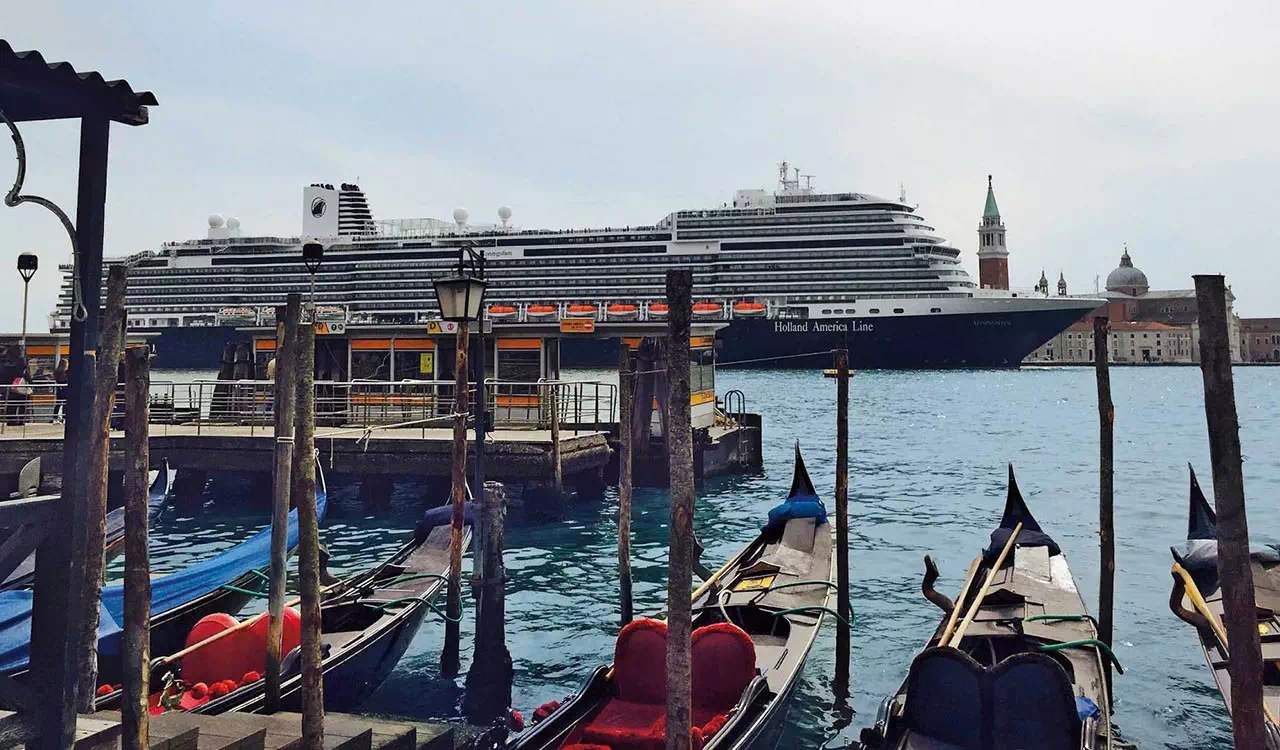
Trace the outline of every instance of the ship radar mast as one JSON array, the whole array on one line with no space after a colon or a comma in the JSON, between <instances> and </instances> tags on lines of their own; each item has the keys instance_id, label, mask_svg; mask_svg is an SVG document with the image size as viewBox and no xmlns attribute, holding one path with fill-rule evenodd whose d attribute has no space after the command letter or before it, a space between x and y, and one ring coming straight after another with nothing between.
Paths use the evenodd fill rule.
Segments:
<instances>
[{"instance_id":1,"label":"ship radar mast","mask_svg":"<svg viewBox=\"0 0 1280 750\"><path fill-rule=\"evenodd\" d=\"M780 194L792 195L797 194L808 194L813 192L812 181L814 175L801 175L799 168L792 166L787 160L779 163L778 171L780 188ZM803 189L801 185L802 176L805 183Z\"/></svg>"}]
</instances>

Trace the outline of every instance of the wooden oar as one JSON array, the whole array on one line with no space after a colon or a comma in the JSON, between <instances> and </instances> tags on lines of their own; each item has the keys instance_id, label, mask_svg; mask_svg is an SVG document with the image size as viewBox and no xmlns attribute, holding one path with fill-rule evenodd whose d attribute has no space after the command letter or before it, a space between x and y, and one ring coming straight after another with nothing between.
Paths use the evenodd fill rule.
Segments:
<instances>
[{"instance_id":1,"label":"wooden oar","mask_svg":"<svg viewBox=\"0 0 1280 750\"><path fill-rule=\"evenodd\" d=\"M220 632L169 656L158 658L152 662L152 668L171 663L199 649L250 626L270 613L265 611ZM319 593L322 595L342 585L350 583L364 573L361 573L335 583L321 589ZM284 604L285 608L295 606L302 600L300 596Z\"/></svg>"},{"instance_id":2,"label":"wooden oar","mask_svg":"<svg viewBox=\"0 0 1280 750\"><path fill-rule=\"evenodd\" d=\"M1023 527L1020 521L1014 528L1008 540L990 570L983 584L964 619L953 635L951 641L945 644L956 649L981 606L982 601L1009 553L1012 549Z\"/></svg>"},{"instance_id":3,"label":"wooden oar","mask_svg":"<svg viewBox=\"0 0 1280 750\"><path fill-rule=\"evenodd\" d=\"M1229 650L1226 630L1216 615L1208 606L1192 577L1179 563L1175 562L1172 567L1173 572L1183 580L1188 598L1192 601L1193 605L1210 624L1213 631L1219 642L1223 655L1229 659ZM1273 725L1278 725L1276 717L1267 707L1264 700L1262 707L1268 722Z\"/></svg>"},{"instance_id":4,"label":"wooden oar","mask_svg":"<svg viewBox=\"0 0 1280 750\"><path fill-rule=\"evenodd\" d=\"M980 566L981 557L977 557L971 563L958 600L953 606L946 625L942 634L938 640L938 644L946 644L948 639L955 627L960 613L967 599L968 592Z\"/></svg>"}]
</instances>

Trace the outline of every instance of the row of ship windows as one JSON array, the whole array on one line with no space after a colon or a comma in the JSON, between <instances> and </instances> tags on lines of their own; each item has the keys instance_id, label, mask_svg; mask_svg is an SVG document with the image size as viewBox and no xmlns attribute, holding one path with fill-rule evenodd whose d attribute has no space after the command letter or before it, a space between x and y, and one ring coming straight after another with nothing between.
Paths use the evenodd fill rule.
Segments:
<instances>
[{"instance_id":1,"label":"row of ship windows","mask_svg":"<svg viewBox=\"0 0 1280 750\"><path fill-rule=\"evenodd\" d=\"M677 234L678 240L699 239L716 239L724 237L737 237L744 236L761 237L795 235L829 235L838 236L854 234L903 234L906 230L902 224L888 224L883 226L848 228L825 226L801 227L786 227L767 229L713 230L692 230L680 229Z\"/></svg>"},{"instance_id":2,"label":"row of ship windows","mask_svg":"<svg viewBox=\"0 0 1280 750\"><path fill-rule=\"evenodd\" d=\"M826 315L836 314L834 315L852 315L857 314L857 310L852 307L847 309L823 309L821 314ZM866 313L874 315L882 313L880 308L869 308ZM930 313L941 313L943 308L937 307L930 307ZM905 312L903 308L893 308L893 314L902 314Z\"/></svg>"}]
</instances>

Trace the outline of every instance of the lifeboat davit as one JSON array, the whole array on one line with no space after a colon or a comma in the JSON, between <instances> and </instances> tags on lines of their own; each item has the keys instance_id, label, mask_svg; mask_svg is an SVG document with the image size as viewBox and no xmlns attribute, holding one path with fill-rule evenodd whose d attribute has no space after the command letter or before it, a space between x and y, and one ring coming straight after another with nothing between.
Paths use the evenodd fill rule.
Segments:
<instances>
[{"instance_id":1,"label":"lifeboat davit","mask_svg":"<svg viewBox=\"0 0 1280 750\"><path fill-rule=\"evenodd\" d=\"M733 309L735 316L742 316L746 317L753 316L760 316L765 314L766 308L764 304L759 302L745 301L734 304Z\"/></svg>"},{"instance_id":2,"label":"lifeboat davit","mask_svg":"<svg viewBox=\"0 0 1280 750\"><path fill-rule=\"evenodd\" d=\"M569 304L566 310L566 315L573 317L594 317L597 312L596 306L587 304Z\"/></svg>"},{"instance_id":3,"label":"lifeboat davit","mask_svg":"<svg viewBox=\"0 0 1280 750\"><path fill-rule=\"evenodd\" d=\"M665 318L668 313L668 304L660 302L650 303L648 307L648 313L650 318Z\"/></svg>"},{"instance_id":4,"label":"lifeboat davit","mask_svg":"<svg viewBox=\"0 0 1280 750\"><path fill-rule=\"evenodd\" d=\"M606 308L606 312L610 318L621 320L628 320L635 319L638 315L638 305L627 303L611 303Z\"/></svg>"},{"instance_id":5,"label":"lifeboat davit","mask_svg":"<svg viewBox=\"0 0 1280 750\"><path fill-rule=\"evenodd\" d=\"M488 306L487 311L490 318L504 319L514 317L518 311L515 306L498 304L493 304Z\"/></svg>"},{"instance_id":6,"label":"lifeboat davit","mask_svg":"<svg viewBox=\"0 0 1280 750\"><path fill-rule=\"evenodd\" d=\"M555 318L558 314L558 309L555 305L541 304L534 304L528 306L526 310L526 316L530 318L539 319Z\"/></svg>"},{"instance_id":7,"label":"lifeboat davit","mask_svg":"<svg viewBox=\"0 0 1280 750\"><path fill-rule=\"evenodd\" d=\"M719 303L704 302L700 303L695 303L692 307L692 312L695 316L704 317L714 317L722 314L722 307Z\"/></svg>"}]
</instances>

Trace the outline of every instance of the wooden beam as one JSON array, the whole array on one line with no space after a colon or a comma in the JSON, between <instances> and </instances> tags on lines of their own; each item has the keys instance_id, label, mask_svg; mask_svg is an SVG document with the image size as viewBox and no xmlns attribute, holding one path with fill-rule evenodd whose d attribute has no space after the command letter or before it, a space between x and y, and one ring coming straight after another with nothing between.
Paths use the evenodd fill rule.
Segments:
<instances>
[{"instance_id":1,"label":"wooden beam","mask_svg":"<svg viewBox=\"0 0 1280 750\"><path fill-rule=\"evenodd\" d=\"M270 618L268 630L266 676L266 706L269 714L279 710L280 694L280 662L282 658L283 612L287 580L287 537L294 448L294 428L297 399L296 372L298 327L301 317L301 294L290 293L284 307L278 309L276 318L280 327L276 352L274 413L275 424L271 553L268 606Z\"/></svg>"},{"instance_id":2,"label":"wooden beam","mask_svg":"<svg viewBox=\"0 0 1280 750\"><path fill-rule=\"evenodd\" d=\"M847 349L836 351L837 389L836 418L837 426L835 493L834 501L836 512L837 610L840 616L837 629L835 683L839 697L848 697L849 667L851 657L850 608L849 593L848 472L849 434L848 414L849 400L849 366Z\"/></svg>"},{"instance_id":3,"label":"wooden beam","mask_svg":"<svg viewBox=\"0 0 1280 750\"><path fill-rule=\"evenodd\" d=\"M1235 748L1264 749L1266 740L1263 707L1262 661L1248 534L1237 411L1235 403L1224 278L1220 275L1195 275L1195 283L1200 332L1200 352L1217 518L1219 580L1223 591L1224 618L1230 647L1229 660L1231 714Z\"/></svg>"},{"instance_id":4,"label":"wooden beam","mask_svg":"<svg viewBox=\"0 0 1280 750\"><path fill-rule=\"evenodd\" d=\"M1099 516L1100 568L1098 638L1110 647L1113 642L1114 583L1115 572L1114 507L1114 409L1111 394L1108 357L1109 347L1109 325L1106 316L1096 316L1093 321L1095 370L1097 385L1100 434L1099 451ZM1110 659L1103 659L1109 698L1112 693L1112 667Z\"/></svg>"},{"instance_id":5,"label":"wooden beam","mask_svg":"<svg viewBox=\"0 0 1280 750\"><path fill-rule=\"evenodd\" d=\"M631 519L631 506L633 491L632 467L634 438L632 424L634 406L635 378L630 349L626 342L622 341L619 348L620 354L618 374L619 384L619 499L618 522L618 552L620 599L620 625L624 626L633 620L632 578L630 557Z\"/></svg>"},{"instance_id":6,"label":"wooden beam","mask_svg":"<svg viewBox=\"0 0 1280 750\"><path fill-rule=\"evenodd\" d=\"M441 657L441 672L445 675L456 675L460 667L461 578L463 526L465 521L466 476L465 469L467 447L466 432L466 415L468 410L467 375L467 352L469 344L469 332L468 321L459 322L455 339L454 388L454 414L451 473L451 532L449 546L450 565L447 584L445 639Z\"/></svg>"},{"instance_id":7,"label":"wooden beam","mask_svg":"<svg viewBox=\"0 0 1280 750\"><path fill-rule=\"evenodd\" d=\"M124 639L123 658L124 664L122 718L122 750L143 750L149 747L150 600L151 592L148 543L149 455L149 403L150 369L149 353L144 347L126 351L126 368L125 451L129 461L124 474L125 514Z\"/></svg>"},{"instance_id":8,"label":"wooden beam","mask_svg":"<svg viewBox=\"0 0 1280 750\"><path fill-rule=\"evenodd\" d=\"M316 467L314 453L315 406L314 401L315 324L306 320L298 329L294 366L296 390L295 437L292 473L294 502L298 510L299 541L298 550L298 585L301 598L301 660L302 664L301 693L304 748L318 750L324 745L320 582L319 577L319 534L316 501Z\"/></svg>"},{"instance_id":9,"label":"wooden beam","mask_svg":"<svg viewBox=\"0 0 1280 750\"><path fill-rule=\"evenodd\" d=\"M72 317L70 329L70 361L66 437L63 459L64 491L53 513L53 527L71 532L47 535L37 552L32 620L31 669L42 678L38 683L43 695L37 703L36 737L31 746L40 750L60 750L74 741L76 693L75 658L68 658L74 649L68 614L78 609L80 584L73 582L71 565L74 548L84 540L83 486L85 479L80 458L86 454L87 415L92 399L92 374L85 353L96 347L102 268L102 249L110 121L105 119L85 119L81 120L76 225L79 280L84 305L88 313L82 321Z\"/></svg>"},{"instance_id":10,"label":"wooden beam","mask_svg":"<svg viewBox=\"0 0 1280 750\"><path fill-rule=\"evenodd\" d=\"M693 457L690 394L690 320L692 305L693 273L686 269L666 271L666 298L669 308L666 370L668 385L668 416L664 426L668 455L671 512L669 535L668 600L668 633L666 649L666 750L691 750L691 596L695 549L693 516L696 496Z\"/></svg>"}]
</instances>

